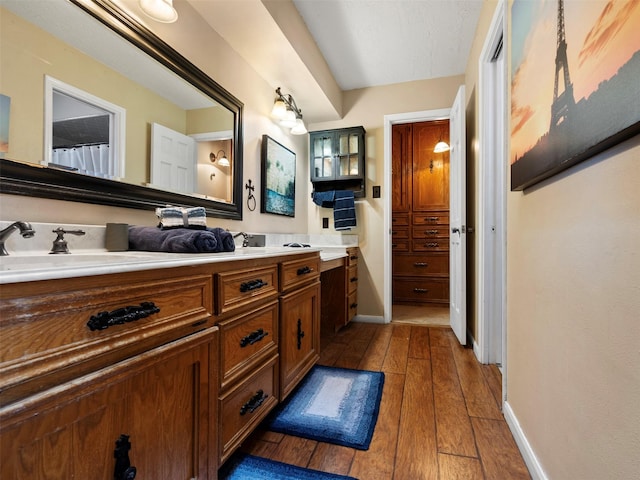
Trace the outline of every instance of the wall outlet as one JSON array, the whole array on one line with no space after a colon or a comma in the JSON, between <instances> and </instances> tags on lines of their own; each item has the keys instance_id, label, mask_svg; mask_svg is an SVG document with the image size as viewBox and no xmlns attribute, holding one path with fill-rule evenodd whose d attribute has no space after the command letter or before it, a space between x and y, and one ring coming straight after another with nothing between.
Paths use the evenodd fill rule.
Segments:
<instances>
[{"instance_id":1,"label":"wall outlet","mask_svg":"<svg viewBox=\"0 0 640 480\"><path fill-rule=\"evenodd\" d=\"M323 217L322 220L322 228L325 229L329 228L329 218L327 217Z\"/></svg>"},{"instance_id":2,"label":"wall outlet","mask_svg":"<svg viewBox=\"0 0 640 480\"><path fill-rule=\"evenodd\" d=\"M373 186L372 191L372 197L375 198L380 198L381 196L380 186Z\"/></svg>"}]
</instances>

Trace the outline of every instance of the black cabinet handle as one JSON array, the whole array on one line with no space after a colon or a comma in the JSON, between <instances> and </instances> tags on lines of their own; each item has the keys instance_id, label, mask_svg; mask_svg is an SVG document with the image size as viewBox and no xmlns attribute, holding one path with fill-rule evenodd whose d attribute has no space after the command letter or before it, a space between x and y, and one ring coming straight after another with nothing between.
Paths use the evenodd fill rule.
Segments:
<instances>
[{"instance_id":1,"label":"black cabinet handle","mask_svg":"<svg viewBox=\"0 0 640 480\"><path fill-rule=\"evenodd\" d=\"M358 304L357 303L353 303L350 305L350 309L354 309L357 308Z\"/></svg>"},{"instance_id":2,"label":"black cabinet handle","mask_svg":"<svg viewBox=\"0 0 640 480\"><path fill-rule=\"evenodd\" d=\"M134 480L136 476L137 471L136 467L130 465L130 461L128 453L131 448L131 444L129 441L129 436L122 433L115 443L116 445L114 452L114 457L116 460L114 472L114 480Z\"/></svg>"},{"instance_id":3,"label":"black cabinet handle","mask_svg":"<svg viewBox=\"0 0 640 480\"><path fill-rule=\"evenodd\" d=\"M260 341L269 334L266 332L261 328L260 328L243 337L240 341L240 346L243 348L249 345L252 345Z\"/></svg>"},{"instance_id":4,"label":"black cabinet handle","mask_svg":"<svg viewBox=\"0 0 640 480\"><path fill-rule=\"evenodd\" d=\"M159 312L161 310L152 302L143 302L138 306L129 306L117 309L110 312L104 311L90 317L87 325L91 331L108 329L110 326L122 324L138 320Z\"/></svg>"},{"instance_id":5,"label":"black cabinet handle","mask_svg":"<svg viewBox=\"0 0 640 480\"><path fill-rule=\"evenodd\" d=\"M352 277L350 280L351 283L354 283L358 281L358 277Z\"/></svg>"},{"instance_id":6,"label":"black cabinet handle","mask_svg":"<svg viewBox=\"0 0 640 480\"><path fill-rule=\"evenodd\" d=\"M439 230L426 230L425 233L425 235L437 235L438 231Z\"/></svg>"},{"instance_id":7,"label":"black cabinet handle","mask_svg":"<svg viewBox=\"0 0 640 480\"><path fill-rule=\"evenodd\" d=\"M255 395L254 395L241 407L240 412L241 417L247 413L252 413L261 406L268 396L263 390L258 390Z\"/></svg>"},{"instance_id":8,"label":"black cabinet handle","mask_svg":"<svg viewBox=\"0 0 640 480\"><path fill-rule=\"evenodd\" d=\"M302 345L302 339L305 335L305 333L302 329L302 324L301 319L298 319L297 324L297 349L301 351Z\"/></svg>"},{"instance_id":9,"label":"black cabinet handle","mask_svg":"<svg viewBox=\"0 0 640 480\"><path fill-rule=\"evenodd\" d=\"M306 267L299 268L297 271L297 274L298 276L310 273L314 270L308 266L304 266Z\"/></svg>"},{"instance_id":10,"label":"black cabinet handle","mask_svg":"<svg viewBox=\"0 0 640 480\"><path fill-rule=\"evenodd\" d=\"M246 292L261 288L269 284L266 282L264 282L260 279L255 279L257 280L252 280L247 282L243 282L240 286L240 292Z\"/></svg>"},{"instance_id":11,"label":"black cabinet handle","mask_svg":"<svg viewBox=\"0 0 640 480\"><path fill-rule=\"evenodd\" d=\"M351 257L350 255L350 260L357 260L358 258L358 256L356 255L352 255Z\"/></svg>"}]
</instances>

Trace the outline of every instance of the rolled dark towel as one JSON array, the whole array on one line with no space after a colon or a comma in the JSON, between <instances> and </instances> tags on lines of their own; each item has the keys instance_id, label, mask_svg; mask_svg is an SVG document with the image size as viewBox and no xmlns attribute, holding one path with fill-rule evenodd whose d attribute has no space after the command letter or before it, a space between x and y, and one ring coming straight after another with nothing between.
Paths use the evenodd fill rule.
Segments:
<instances>
[{"instance_id":1,"label":"rolled dark towel","mask_svg":"<svg viewBox=\"0 0 640 480\"><path fill-rule=\"evenodd\" d=\"M207 230L194 230L183 228L179 228L168 230L163 230L157 227L135 226L129 226L129 250L154 251L158 252L181 253L213 253L222 251L222 245L218 240L219 236L212 232Z\"/></svg>"},{"instance_id":2,"label":"rolled dark towel","mask_svg":"<svg viewBox=\"0 0 640 480\"><path fill-rule=\"evenodd\" d=\"M225 229L218 227L213 228L208 228L207 231L212 232L216 237L220 250L218 251L231 252L235 251L235 242L231 233Z\"/></svg>"}]
</instances>

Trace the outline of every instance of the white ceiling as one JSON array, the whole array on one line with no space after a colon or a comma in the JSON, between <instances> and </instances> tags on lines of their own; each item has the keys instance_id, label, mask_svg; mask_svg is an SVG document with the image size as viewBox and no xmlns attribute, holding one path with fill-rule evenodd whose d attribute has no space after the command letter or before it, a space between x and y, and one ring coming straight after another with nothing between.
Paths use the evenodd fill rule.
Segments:
<instances>
[{"instance_id":1,"label":"white ceiling","mask_svg":"<svg viewBox=\"0 0 640 480\"><path fill-rule=\"evenodd\" d=\"M304 21L326 60L340 88L344 90L464 74L483 0L293 0Z\"/></svg>"}]
</instances>

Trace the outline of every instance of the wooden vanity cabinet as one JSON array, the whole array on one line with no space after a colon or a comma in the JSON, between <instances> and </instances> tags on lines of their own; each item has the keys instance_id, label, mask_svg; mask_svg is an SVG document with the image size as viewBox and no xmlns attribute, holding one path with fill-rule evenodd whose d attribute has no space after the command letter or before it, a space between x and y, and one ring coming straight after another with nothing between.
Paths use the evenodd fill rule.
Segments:
<instances>
[{"instance_id":1,"label":"wooden vanity cabinet","mask_svg":"<svg viewBox=\"0 0 640 480\"><path fill-rule=\"evenodd\" d=\"M312 257L281 263L280 268L281 282L283 286L280 301L280 401L285 399L319 359L320 345L320 262L318 253Z\"/></svg>"},{"instance_id":2,"label":"wooden vanity cabinet","mask_svg":"<svg viewBox=\"0 0 640 480\"><path fill-rule=\"evenodd\" d=\"M0 388L10 393L0 410L0 478L15 479L70 478L108 480L114 479L116 441L124 434L130 443L128 457L139 478L217 478L218 460L209 450L216 446L217 370L213 367L218 355L218 330L212 323L211 278L199 271L190 276L188 270L167 270L6 285L1 289L3 312L0 322L2 337L2 361L0 365ZM155 301L160 311L145 317L92 332L86 324L91 316L117 305L121 308L138 304L141 298ZM21 364L35 379L23 378L21 389L16 387L15 366ZM87 339L81 340L80 318L85 325ZM50 303L51 298L64 299L64 304ZM24 353L20 357L15 344L20 344ZM39 378L45 382L46 388L38 387ZM43 304L56 312L43 312ZM45 365L44 358L50 358L52 366ZM42 376L34 365L40 365Z\"/></svg>"}]
</instances>

